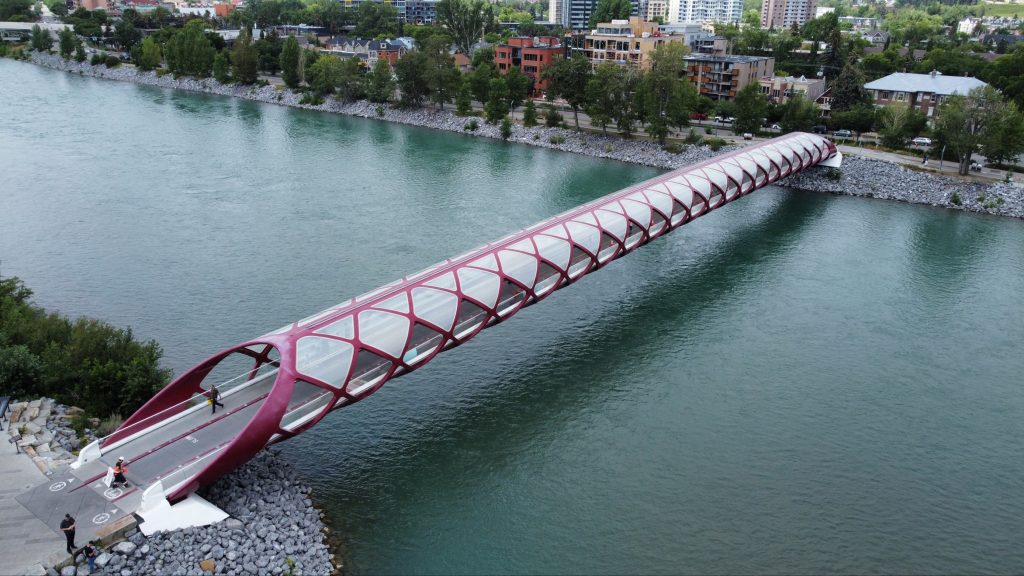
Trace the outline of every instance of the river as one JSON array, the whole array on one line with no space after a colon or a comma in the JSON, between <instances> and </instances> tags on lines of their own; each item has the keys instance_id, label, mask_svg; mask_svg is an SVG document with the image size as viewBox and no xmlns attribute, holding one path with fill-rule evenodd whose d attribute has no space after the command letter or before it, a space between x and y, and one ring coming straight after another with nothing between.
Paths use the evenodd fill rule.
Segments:
<instances>
[{"instance_id":1,"label":"river","mask_svg":"<svg viewBox=\"0 0 1024 576\"><path fill-rule=\"evenodd\" d=\"M534 307L324 421L283 446L332 523L350 574L603 573L1018 573L1024 570L1024 304L1024 226L1021 222L927 207L768 188L710 214ZM162 343L167 365L178 373L207 355L608 192L657 174L653 169L411 127L85 78L0 59L0 274L21 276L35 291L37 303L69 314L99 317Z\"/></svg>"}]
</instances>

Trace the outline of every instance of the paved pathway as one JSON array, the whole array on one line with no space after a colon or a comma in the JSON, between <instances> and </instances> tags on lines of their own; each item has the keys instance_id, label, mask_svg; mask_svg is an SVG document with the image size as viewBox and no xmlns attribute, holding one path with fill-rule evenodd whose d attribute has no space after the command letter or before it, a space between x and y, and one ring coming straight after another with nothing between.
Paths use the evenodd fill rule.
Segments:
<instances>
[{"instance_id":1,"label":"paved pathway","mask_svg":"<svg viewBox=\"0 0 1024 576\"><path fill-rule=\"evenodd\" d=\"M15 500L16 496L47 479L26 455L16 453L14 445L9 442L8 424L5 420L3 430L0 434L0 558L4 559L0 567L0 574L45 574L42 566L55 564L67 558L64 535L50 528ZM80 538L77 544L83 544Z\"/></svg>"}]
</instances>

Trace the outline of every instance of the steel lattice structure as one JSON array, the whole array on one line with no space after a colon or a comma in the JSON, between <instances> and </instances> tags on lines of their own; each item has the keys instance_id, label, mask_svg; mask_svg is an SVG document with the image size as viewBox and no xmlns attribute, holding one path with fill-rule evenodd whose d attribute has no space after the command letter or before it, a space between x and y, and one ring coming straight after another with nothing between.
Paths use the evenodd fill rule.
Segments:
<instances>
[{"instance_id":1,"label":"steel lattice structure","mask_svg":"<svg viewBox=\"0 0 1024 576\"><path fill-rule=\"evenodd\" d=\"M180 411L196 409L196 399L203 400L205 377L230 354L244 354L253 360L241 390L248 386L248 396L240 394L236 405L224 409L239 411L239 425L207 450L160 479L171 501L180 498L243 464L270 443L288 438L313 426L330 411L368 397L390 379L424 366L437 354L472 339L485 328L510 318L522 309L699 216L788 175L822 163L838 167L842 156L830 141L814 134L794 133L689 166L608 195L354 299L217 354L181 375L156 395L101 444L104 451L125 444L155 422L170 421Z\"/></svg>"}]
</instances>

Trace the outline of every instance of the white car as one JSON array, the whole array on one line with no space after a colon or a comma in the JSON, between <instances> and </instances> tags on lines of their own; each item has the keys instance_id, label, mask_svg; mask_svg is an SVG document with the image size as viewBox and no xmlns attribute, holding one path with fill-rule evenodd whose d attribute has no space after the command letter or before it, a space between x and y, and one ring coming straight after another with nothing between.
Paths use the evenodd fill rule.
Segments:
<instances>
[{"instance_id":1,"label":"white car","mask_svg":"<svg viewBox=\"0 0 1024 576\"><path fill-rule=\"evenodd\" d=\"M912 144L919 146L931 146L932 144L931 139L924 137L917 137L912 140Z\"/></svg>"}]
</instances>

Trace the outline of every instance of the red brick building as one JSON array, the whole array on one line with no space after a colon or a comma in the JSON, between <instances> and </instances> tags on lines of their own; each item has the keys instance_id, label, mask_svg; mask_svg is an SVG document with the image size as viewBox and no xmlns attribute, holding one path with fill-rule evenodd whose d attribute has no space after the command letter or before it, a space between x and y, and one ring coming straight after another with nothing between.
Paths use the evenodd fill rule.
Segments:
<instances>
[{"instance_id":1,"label":"red brick building","mask_svg":"<svg viewBox=\"0 0 1024 576\"><path fill-rule=\"evenodd\" d=\"M519 68L527 76L534 81L532 93L544 92L548 82L541 80L541 70L556 58L564 57L565 51L558 37L511 37L506 44L500 44L495 47L495 66L502 75L513 67Z\"/></svg>"}]
</instances>

